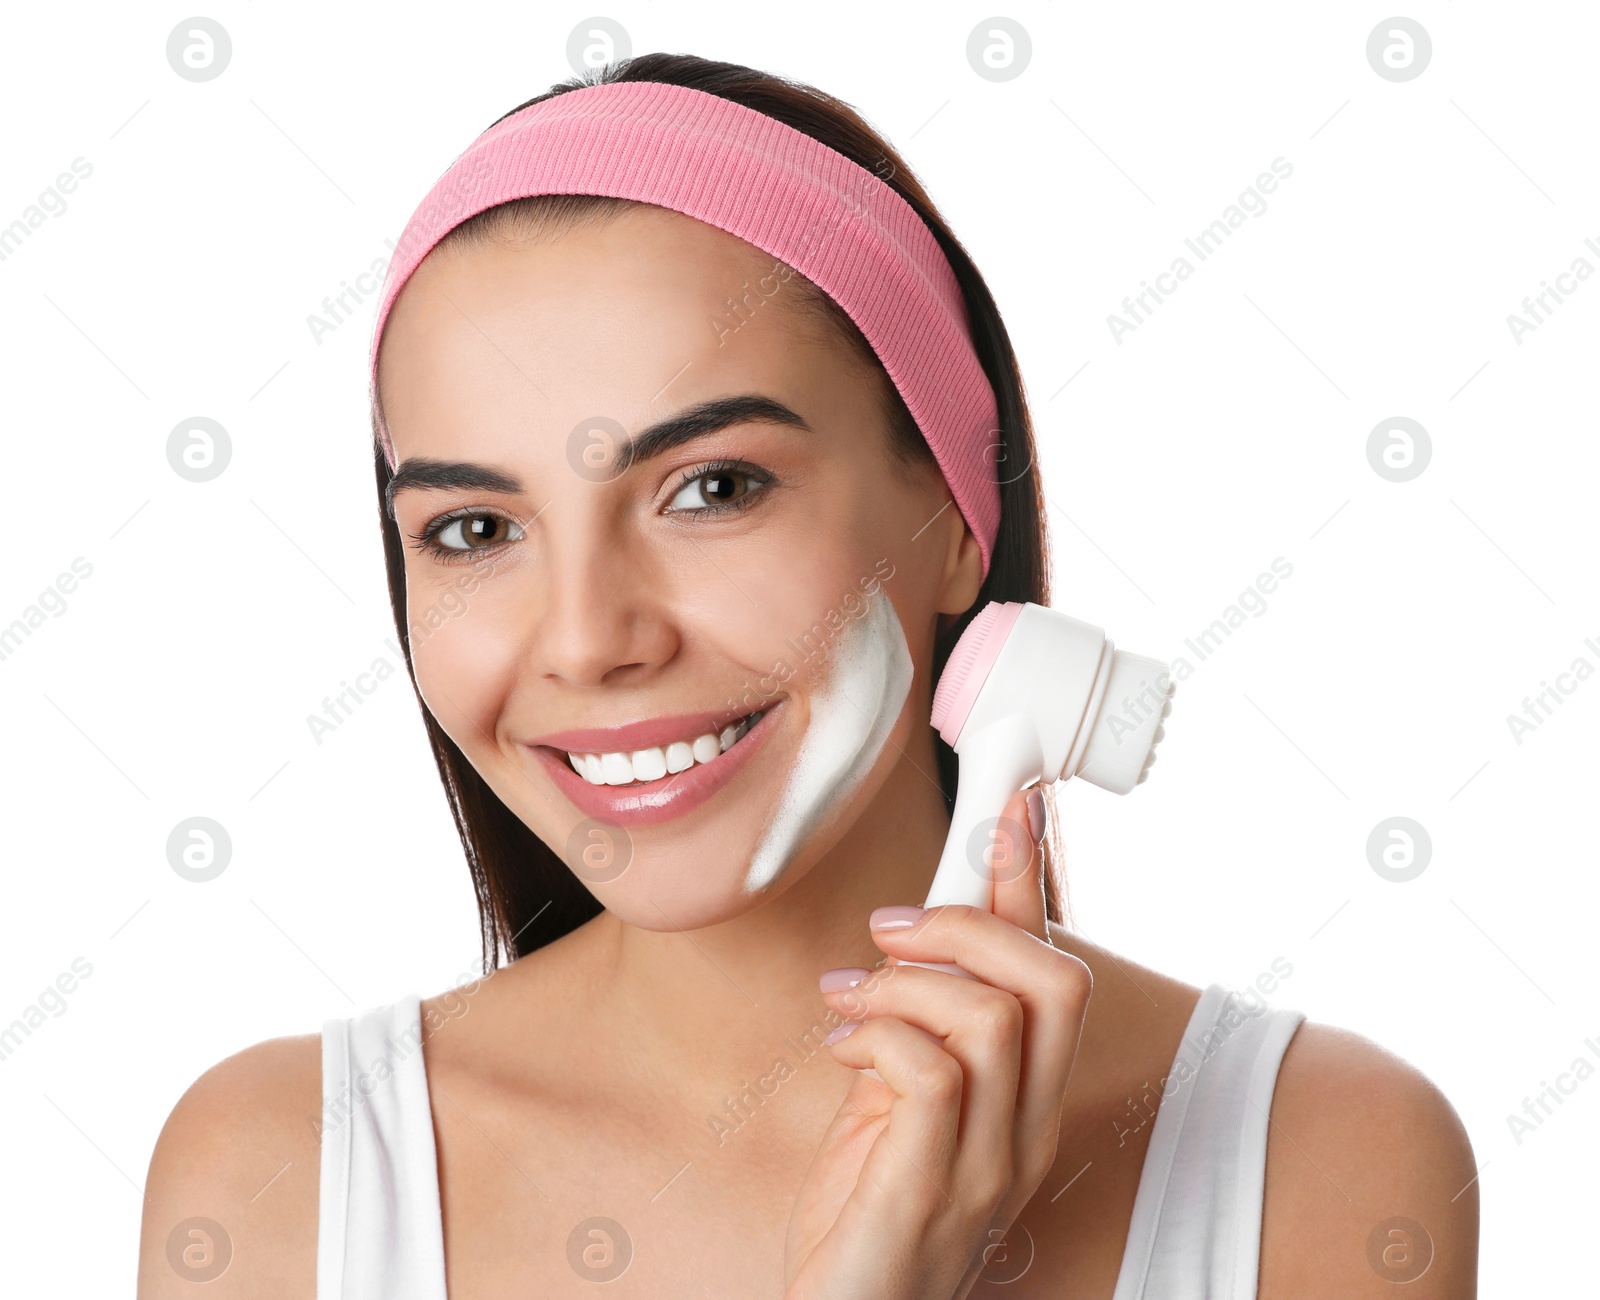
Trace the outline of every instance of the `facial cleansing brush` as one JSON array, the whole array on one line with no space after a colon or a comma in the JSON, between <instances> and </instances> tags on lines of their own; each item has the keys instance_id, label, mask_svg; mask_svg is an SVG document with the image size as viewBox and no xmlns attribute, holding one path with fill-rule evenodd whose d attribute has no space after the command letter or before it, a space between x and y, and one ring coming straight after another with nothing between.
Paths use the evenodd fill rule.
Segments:
<instances>
[{"instance_id":1,"label":"facial cleansing brush","mask_svg":"<svg viewBox=\"0 0 1600 1300\"><path fill-rule=\"evenodd\" d=\"M933 698L931 722L959 756L959 784L949 833L925 906L959 903L991 908L993 879L984 854L997 840L999 812L1016 791L1035 782L1047 784L1077 776L1112 793L1126 794L1147 778L1170 708L1174 685L1167 663L1117 650L1101 628L1031 602L991 602L974 618L951 653ZM913 963L966 975L959 967L945 963Z\"/></svg>"}]
</instances>

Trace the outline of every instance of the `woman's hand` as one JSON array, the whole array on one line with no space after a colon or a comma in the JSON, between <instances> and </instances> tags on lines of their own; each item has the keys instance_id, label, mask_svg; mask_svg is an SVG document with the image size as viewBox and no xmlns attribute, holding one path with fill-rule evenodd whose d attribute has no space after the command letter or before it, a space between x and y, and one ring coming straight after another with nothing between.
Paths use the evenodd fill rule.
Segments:
<instances>
[{"instance_id":1,"label":"woman's hand","mask_svg":"<svg viewBox=\"0 0 1600 1300\"><path fill-rule=\"evenodd\" d=\"M931 908L908 927L873 931L889 962L850 988L824 995L825 1001L860 1025L829 1045L840 1063L881 1076L859 1075L827 1132L801 1186L788 1228L785 1264L786 1300L963 1300L979 1278L991 1247L999 1243L1055 1162L1063 1100L1093 982L1086 964L1051 944L1038 863L1023 790L1006 804L991 861L995 879L993 913L961 905ZM976 979L902 963L918 961L954 962Z\"/></svg>"}]
</instances>

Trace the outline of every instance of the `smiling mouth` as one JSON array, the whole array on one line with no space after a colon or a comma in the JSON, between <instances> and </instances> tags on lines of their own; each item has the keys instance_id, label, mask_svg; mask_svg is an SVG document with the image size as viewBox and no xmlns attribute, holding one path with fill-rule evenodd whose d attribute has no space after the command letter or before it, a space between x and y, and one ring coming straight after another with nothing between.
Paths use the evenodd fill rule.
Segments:
<instances>
[{"instance_id":1,"label":"smiling mouth","mask_svg":"<svg viewBox=\"0 0 1600 1300\"><path fill-rule=\"evenodd\" d=\"M610 780L592 781L589 777L589 756L538 743L528 747L544 771L571 804L586 818L608 825L640 829L681 818L710 801L758 757L787 715L787 696L766 700L762 708L715 733L715 753L711 754L712 733L705 733L704 760L693 754L693 741L688 738L655 749L611 756L594 755L601 762L611 757ZM673 766L684 762L685 752L679 745L687 746L689 765L676 771L659 771L673 750ZM643 754L641 773L633 770L635 754ZM731 729L728 745L723 748L723 738Z\"/></svg>"},{"instance_id":2,"label":"smiling mouth","mask_svg":"<svg viewBox=\"0 0 1600 1300\"><path fill-rule=\"evenodd\" d=\"M677 776L714 762L739 743L770 709L770 705L730 723L719 732L707 732L664 745L629 752L587 753L545 747L551 754L564 759L576 774L592 786L629 790L666 782Z\"/></svg>"}]
</instances>

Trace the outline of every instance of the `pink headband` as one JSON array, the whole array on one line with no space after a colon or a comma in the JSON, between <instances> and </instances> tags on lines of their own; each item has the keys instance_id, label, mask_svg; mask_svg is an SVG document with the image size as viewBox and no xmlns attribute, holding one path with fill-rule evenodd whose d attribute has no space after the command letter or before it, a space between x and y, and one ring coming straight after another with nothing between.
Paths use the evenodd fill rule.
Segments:
<instances>
[{"instance_id":1,"label":"pink headband","mask_svg":"<svg viewBox=\"0 0 1600 1300\"><path fill-rule=\"evenodd\" d=\"M936 239L905 199L860 165L803 132L742 104L695 89L653 81L600 84L555 95L509 116L482 133L439 179L408 222L389 265L372 340L370 384L375 411L378 345L396 294L427 254L450 229L485 209L516 198L561 192L626 198L677 211L728 232L792 267L820 287L849 314L881 361L931 448L958 506L979 542L987 577L1001 510L994 449L1000 444L995 396L973 348L959 284ZM387 429L379 420L379 434L391 470L396 464Z\"/></svg>"}]
</instances>

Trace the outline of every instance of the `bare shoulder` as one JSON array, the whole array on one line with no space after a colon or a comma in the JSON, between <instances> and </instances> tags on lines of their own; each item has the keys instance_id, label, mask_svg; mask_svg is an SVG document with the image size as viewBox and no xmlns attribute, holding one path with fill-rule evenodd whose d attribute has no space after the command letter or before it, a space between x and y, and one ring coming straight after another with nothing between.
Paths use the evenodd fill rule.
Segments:
<instances>
[{"instance_id":1,"label":"bare shoulder","mask_svg":"<svg viewBox=\"0 0 1600 1300\"><path fill-rule=\"evenodd\" d=\"M1282 1058L1271 1106L1265 1176L1259 1292L1261 1299L1388 1296L1402 1283L1413 1300L1465 1300L1476 1295L1479 1208L1475 1156L1460 1117L1440 1089L1415 1067L1369 1039L1343 1028L1306 1021L1294 1033Z\"/></svg>"},{"instance_id":2,"label":"bare shoulder","mask_svg":"<svg viewBox=\"0 0 1600 1300\"><path fill-rule=\"evenodd\" d=\"M318 1033L265 1040L221 1061L200 1075L176 1102L156 1142L146 1180L137 1291L140 1300L192 1295L198 1282L214 1297L314 1297L320 1159L321 1041Z\"/></svg>"}]
</instances>

